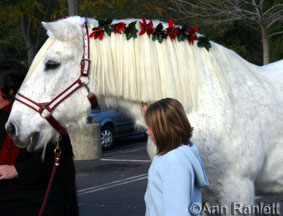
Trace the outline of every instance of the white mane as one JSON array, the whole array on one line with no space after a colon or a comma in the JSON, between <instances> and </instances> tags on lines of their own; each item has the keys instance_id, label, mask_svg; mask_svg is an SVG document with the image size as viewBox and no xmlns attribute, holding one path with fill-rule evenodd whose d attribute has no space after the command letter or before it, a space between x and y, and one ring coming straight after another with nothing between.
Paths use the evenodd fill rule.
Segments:
<instances>
[{"instance_id":1,"label":"white mane","mask_svg":"<svg viewBox=\"0 0 283 216\"><path fill-rule=\"evenodd\" d=\"M198 102L197 101L200 83L203 75L206 74L221 86L223 90L229 89L229 84L225 81L228 73L237 74L250 80L256 78L255 73L256 66L251 64L232 51L211 41L212 47L209 52L205 49L197 46L197 41L192 46L186 41L172 41L168 38L161 43L154 41L145 34L134 39L127 40L125 34L116 34L112 33L110 37L105 33L103 40L90 38L91 72L90 79L97 95L112 96L132 101L154 101L166 97L172 97L181 101L188 112L197 109ZM66 19L56 21L57 23L64 22L75 24L80 28L86 20L81 17L70 17ZM49 39L46 43L51 44L42 47L38 55L42 56L52 44L54 39ZM98 27L98 22L93 19L87 19L89 26L89 32L91 32L93 27ZM114 20L113 23L123 22L128 23L133 21L137 21L136 27L139 31L139 20L129 19L125 20ZM64 40L65 30L63 30L61 35L56 35L60 40ZM53 33L48 31L50 38L53 38ZM158 25L159 21L154 21L154 26ZM165 28L169 25L166 23L163 24ZM32 65L29 74L32 73ZM82 35L78 35L75 37L82 37ZM39 61L34 61L34 64Z\"/></svg>"}]
</instances>

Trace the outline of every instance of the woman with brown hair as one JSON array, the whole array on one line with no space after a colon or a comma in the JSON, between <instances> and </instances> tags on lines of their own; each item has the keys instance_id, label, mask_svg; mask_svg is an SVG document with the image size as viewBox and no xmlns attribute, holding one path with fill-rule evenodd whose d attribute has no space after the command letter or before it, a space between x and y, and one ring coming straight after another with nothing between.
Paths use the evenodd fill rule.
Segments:
<instances>
[{"instance_id":1,"label":"woman with brown hair","mask_svg":"<svg viewBox=\"0 0 283 216\"><path fill-rule=\"evenodd\" d=\"M144 115L146 124L148 125L147 133L155 144L157 148L157 154L153 160L149 170L147 190L145 195L146 211L147 216L175 215L179 216L195 214L199 214L201 209L201 188L209 185L206 174L204 170L201 158L197 148L190 140L193 130L186 115L183 107L180 102L175 99L167 98L151 104L146 110Z\"/></svg>"}]
</instances>

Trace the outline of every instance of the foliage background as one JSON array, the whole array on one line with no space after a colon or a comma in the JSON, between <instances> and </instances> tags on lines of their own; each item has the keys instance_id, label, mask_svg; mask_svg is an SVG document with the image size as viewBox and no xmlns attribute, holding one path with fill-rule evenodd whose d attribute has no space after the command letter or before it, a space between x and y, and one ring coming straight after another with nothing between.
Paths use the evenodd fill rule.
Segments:
<instances>
[{"instance_id":1,"label":"foliage background","mask_svg":"<svg viewBox=\"0 0 283 216\"><path fill-rule=\"evenodd\" d=\"M29 65L28 54L28 50L34 49L33 53L35 54L47 37L45 32L42 28L40 22L43 21L52 21L68 15L68 0L1 0L0 5L0 60L13 59L19 61L27 66ZM182 15L170 10L172 6L172 1L158 0L78 0L79 10L79 15L82 16L97 18L112 18L116 19L127 18L139 18L144 17L147 19L156 19L164 21L168 21L172 17L178 24L183 24ZM244 58L253 63L258 65L262 65L262 51L259 30L242 22L235 21L228 25L214 27L203 22L199 23L192 19L185 20L191 25L199 24L199 32L208 35L210 39L222 45L235 51ZM270 58L271 62L283 59L283 35L275 35L270 41ZM283 21L272 27L277 31L283 30ZM30 44L27 44L26 36L30 36ZM23 32L29 28L28 34Z\"/></svg>"}]
</instances>

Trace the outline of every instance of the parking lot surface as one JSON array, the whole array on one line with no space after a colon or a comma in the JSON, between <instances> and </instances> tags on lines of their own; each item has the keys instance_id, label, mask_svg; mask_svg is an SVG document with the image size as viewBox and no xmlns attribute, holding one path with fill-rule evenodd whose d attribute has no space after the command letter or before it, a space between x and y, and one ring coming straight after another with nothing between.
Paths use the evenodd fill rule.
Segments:
<instances>
[{"instance_id":1,"label":"parking lot surface","mask_svg":"<svg viewBox=\"0 0 283 216\"><path fill-rule=\"evenodd\" d=\"M132 140L129 141L123 141L127 144L119 143L119 146L113 148L113 150L104 152L102 158L99 160L79 161L75 161L77 175L77 191L79 202L80 216L106 216L145 215L144 195L147 183L147 174L150 162L146 152L146 141Z\"/></svg>"},{"instance_id":2,"label":"parking lot surface","mask_svg":"<svg viewBox=\"0 0 283 216\"><path fill-rule=\"evenodd\" d=\"M147 186L147 174L150 163L146 150L146 142L138 139L120 141L111 151L104 151L101 160L75 161L77 175L77 191L79 202L80 216L144 216L145 214L144 194ZM261 196L256 196L256 202L273 203L275 202L280 204L280 215L283 215L283 194L279 195Z\"/></svg>"}]
</instances>

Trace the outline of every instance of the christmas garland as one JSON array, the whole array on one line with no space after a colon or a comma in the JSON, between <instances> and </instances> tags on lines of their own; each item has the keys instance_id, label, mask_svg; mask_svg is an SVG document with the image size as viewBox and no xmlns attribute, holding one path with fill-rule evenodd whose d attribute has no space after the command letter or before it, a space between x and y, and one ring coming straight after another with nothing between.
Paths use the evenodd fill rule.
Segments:
<instances>
[{"instance_id":1,"label":"christmas garland","mask_svg":"<svg viewBox=\"0 0 283 216\"><path fill-rule=\"evenodd\" d=\"M157 40L160 44L161 42L169 37L172 41L177 39L179 41L183 41L187 40L189 44L193 45L194 41L198 41L198 47L204 47L208 52L210 47L211 49L211 44L207 36L202 36L198 37L196 33L198 29L198 25L191 28L186 24L181 27L176 27L172 18L170 20L167 28L164 28L161 22L155 28L152 21L147 22L143 17L141 22L139 22L141 30L140 29L139 35L147 34L150 38L151 35L153 41ZM138 29L137 31L136 25L137 21L132 22L127 25L123 21L112 25L113 19L108 19L104 20L100 19L98 21L98 27L93 28L89 38L99 39L102 40L105 33L110 37L113 32L119 34L125 33L127 40L129 40L132 38L137 38L138 34Z\"/></svg>"}]
</instances>

